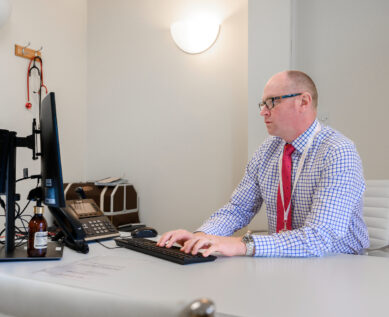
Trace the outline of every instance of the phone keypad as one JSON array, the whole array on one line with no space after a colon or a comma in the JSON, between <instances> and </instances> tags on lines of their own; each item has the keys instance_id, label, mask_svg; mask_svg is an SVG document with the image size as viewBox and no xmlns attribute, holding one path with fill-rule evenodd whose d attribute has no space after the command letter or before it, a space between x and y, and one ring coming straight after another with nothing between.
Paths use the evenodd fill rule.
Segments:
<instances>
[{"instance_id":1,"label":"phone keypad","mask_svg":"<svg viewBox=\"0 0 389 317\"><path fill-rule=\"evenodd\" d=\"M97 217L93 218L85 219L80 219L84 231L86 235L85 240L87 241L107 238L112 237L116 237L120 235L118 231L111 223L106 217Z\"/></svg>"}]
</instances>

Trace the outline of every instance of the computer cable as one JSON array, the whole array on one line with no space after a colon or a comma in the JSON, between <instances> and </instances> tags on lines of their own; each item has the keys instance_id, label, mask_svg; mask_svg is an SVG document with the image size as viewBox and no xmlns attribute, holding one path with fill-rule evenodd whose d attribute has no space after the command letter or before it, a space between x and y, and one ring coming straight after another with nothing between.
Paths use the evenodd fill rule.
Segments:
<instances>
[{"instance_id":1,"label":"computer cable","mask_svg":"<svg viewBox=\"0 0 389 317\"><path fill-rule=\"evenodd\" d=\"M28 237L28 227L29 221L33 217L30 215L24 215L24 213L27 209L32 200L32 199L29 195L28 199L29 198L27 202L22 211L20 211L20 206L16 203L18 206L15 217L15 225L16 241L21 241L15 246L19 246L23 245ZM40 177L39 179L38 177L37 182L35 189L39 188ZM23 228L19 227L21 226L16 226L16 221L19 220ZM27 220L23 218L27 218L28 220Z\"/></svg>"},{"instance_id":2,"label":"computer cable","mask_svg":"<svg viewBox=\"0 0 389 317\"><path fill-rule=\"evenodd\" d=\"M95 240L96 242L102 246L107 249L111 249L122 248L121 246L111 247L109 247L105 245L99 240Z\"/></svg>"},{"instance_id":3,"label":"computer cable","mask_svg":"<svg viewBox=\"0 0 389 317\"><path fill-rule=\"evenodd\" d=\"M19 231L19 233L27 234L28 232L28 223L32 216L30 215L23 215L23 214L29 205L31 201L30 199L20 213L20 206L19 208L17 214L16 212L15 223L18 219L23 227L24 231L21 230L21 228L15 225L15 229ZM25 218L29 218L29 220L23 219ZM26 226L27 224L27 228Z\"/></svg>"},{"instance_id":4,"label":"computer cable","mask_svg":"<svg viewBox=\"0 0 389 317\"><path fill-rule=\"evenodd\" d=\"M28 236L28 226L29 220L33 216L29 215L23 215L32 200L30 198L22 210L20 206L16 201L15 204L15 246L17 247L22 245L26 243L26 239ZM0 215L1 217L5 217L6 207L4 200L0 196L0 205L4 211L4 215ZM41 178L33 176L39 176L41 175L32 175L32 176L23 178L18 180L21 180L31 178L37 178L36 189L39 185L40 179ZM5 234L5 227L0 233L0 238L5 239L4 232ZM20 221L21 226L16 226L16 221ZM0 240L0 244L5 244L5 241ZM23 218L29 219L27 220Z\"/></svg>"},{"instance_id":5,"label":"computer cable","mask_svg":"<svg viewBox=\"0 0 389 317\"><path fill-rule=\"evenodd\" d=\"M17 247L23 245L27 236L28 232L28 231L23 222L24 221L26 221L20 216L21 212L20 209L21 209L19 204L17 203L15 203L16 207L15 224L15 246ZM22 224L24 228L24 232L19 226L16 226L16 221L19 220ZM24 206L24 210L26 209L30 202L28 201L25 207Z\"/></svg>"},{"instance_id":6,"label":"computer cable","mask_svg":"<svg viewBox=\"0 0 389 317\"><path fill-rule=\"evenodd\" d=\"M0 205L3 209L5 213L6 208L4 200L0 197Z\"/></svg>"},{"instance_id":7,"label":"computer cable","mask_svg":"<svg viewBox=\"0 0 389 317\"><path fill-rule=\"evenodd\" d=\"M17 181L15 182L17 182L29 179L38 179L38 181L41 177L41 175L33 175L25 177L15 180Z\"/></svg>"}]
</instances>

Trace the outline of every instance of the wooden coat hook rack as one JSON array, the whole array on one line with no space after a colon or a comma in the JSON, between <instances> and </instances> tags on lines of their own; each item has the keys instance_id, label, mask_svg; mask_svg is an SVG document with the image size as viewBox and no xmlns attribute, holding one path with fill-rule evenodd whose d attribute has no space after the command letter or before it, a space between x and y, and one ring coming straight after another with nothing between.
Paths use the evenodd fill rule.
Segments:
<instances>
[{"instance_id":1,"label":"wooden coat hook rack","mask_svg":"<svg viewBox=\"0 0 389 317\"><path fill-rule=\"evenodd\" d=\"M42 45L41 48L39 50L35 50L28 48L30 45L30 41L26 46L22 46L15 44L15 55L21 57L25 58L30 59L37 56L41 56L41 50L43 49Z\"/></svg>"}]
</instances>

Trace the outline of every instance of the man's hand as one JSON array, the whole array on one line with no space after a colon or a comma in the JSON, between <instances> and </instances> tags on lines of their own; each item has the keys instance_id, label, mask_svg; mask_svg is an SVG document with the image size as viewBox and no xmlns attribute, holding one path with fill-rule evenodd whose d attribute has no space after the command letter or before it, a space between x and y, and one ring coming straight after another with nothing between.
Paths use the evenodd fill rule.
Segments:
<instances>
[{"instance_id":1,"label":"man's hand","mask_svg":"<svg viewBox=\"0 0 389 317\"><path fill-rule=\"evenodd\" d=\"M206 249L202 255L206 257L215 252L218 252L226 256L230 256L245 255L246 251L246 247L241 237L224 237L212 235L208 235L202 232L191 233L191 232L184 230L176 230L165 233L158 242L157 245L162 247L166 246L168 249L176 242L182 245L181 251L186 253L197 254L202 249Z\"/></svg>"},{"instance_id":2,"label":"man's hand","mask_svg":"<svg viewBox=\"0 0 389 317\"><path fill-rule=\"evenodd\" d=\"M226 237L210 235L197 235L191 239L187 240L184 244L181 250L187 253L197 254L200 249L206 249L202 255L206 257L215 252L218 252L225 256L232 256L245 255L246 251L246 246L242 241L242 237Z\"/></svg>"},{"instance_id":3,"label":"man's hand","mask_svg":"<svg viewBox=\"0 0 389 317\"><path fill-rule=\"evenodd\" d=\"M171 247L172 247L174 243L177 243L183 246L185 242L195 237L196 236L205 235L205 233L201 232L192 233L186 230L180 229L178 230L170 231L163 234L157 243L157 246L170 248Z\"/></svg>"}]
</instances>

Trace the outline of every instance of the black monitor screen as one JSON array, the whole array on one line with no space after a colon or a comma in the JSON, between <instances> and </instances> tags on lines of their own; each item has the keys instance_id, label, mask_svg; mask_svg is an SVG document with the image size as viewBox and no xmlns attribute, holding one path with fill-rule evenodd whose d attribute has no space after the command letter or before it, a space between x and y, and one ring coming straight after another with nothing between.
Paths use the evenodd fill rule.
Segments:
<instances>
[{"instance_id":1,"label":"black monitor screen","mask_svg":"<svg viewBox=\"0 0 389 317\"><path fill-rule=\"evenodd\" d=\"M52 92L46 96L42 102L40 118L41 144L41 166L42 178L43 200L44 204L50 207L65 207L65 200L64 196L62 174L60 154L60 147L59 143L57 119L56 115L55 94Z\"/></svg>"},{"instance_id":2,"label":"black monitor screen","mask_svg":"<svg viewBox=\"0 0 389 317\"><path fill-rule=\"evenodd\" d=\"M6 180L7 163L9 148L9 131L7 130L0 130L0 194L4 194L6 190L5 182Z\"/></svg>"}]
</instances>

